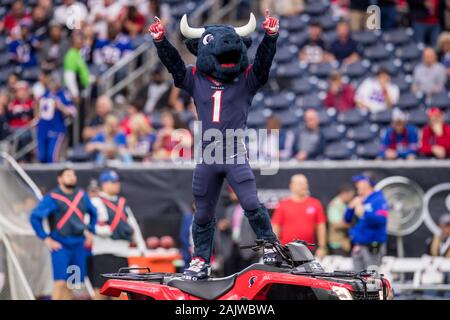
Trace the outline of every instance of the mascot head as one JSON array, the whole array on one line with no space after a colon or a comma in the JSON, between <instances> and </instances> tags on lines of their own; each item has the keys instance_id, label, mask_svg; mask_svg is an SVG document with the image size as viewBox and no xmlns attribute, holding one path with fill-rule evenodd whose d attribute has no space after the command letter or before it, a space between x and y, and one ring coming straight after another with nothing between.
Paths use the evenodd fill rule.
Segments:
<instances>
[{"instance_id":1,"label":"mascot head","mask_svg":"<svg viewBox=\"0 0 450 320\"><path fill-rule=\"evenodd\" d=\"M181 33L187 38L186 44L190 52L197 57L196 67L200 71L216 79L224 82L228 82L234 79L248 67L249 62L247 54L247 49L251 44L251 39L247 37L256 29L256 20L252 12L249 21L245 26L239 27L234 27L226 25L209 25L202 28L193 28L188 25L186 14L182 18L180 24Z\"/></svg>"}]
</instances>

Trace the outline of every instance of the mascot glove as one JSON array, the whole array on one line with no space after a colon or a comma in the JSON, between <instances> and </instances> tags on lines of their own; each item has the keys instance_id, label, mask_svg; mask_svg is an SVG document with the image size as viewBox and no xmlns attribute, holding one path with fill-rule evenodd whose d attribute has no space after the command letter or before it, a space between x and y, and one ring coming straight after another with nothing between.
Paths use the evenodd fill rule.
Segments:
<instances>
[{"instance_id":1,"label":"mascot glove","mask_svg":"<svg viewBox=\"0 0 450 320\"><path fill-rule=\"evenodd\" d=\"M279 27L279 21L277 18L273 17L271 17L268 9L266 9L265 12L265 16L266 18L262 25L268 35L274 35L278 33Z\"/></svg>"},{"instance_id":2,"label":"mascot glove","mask_svg":"<svg viewBox=\"0 0 450 320\"><path fill-rule=\"evenodd\" d=\"M165 29L161 22L159 18L155 16L154 19L154 23L150 25L149 29L148 30L151 36L155 41L159 41L160 40L164 37Z\"/></svg>"}]
</instances>

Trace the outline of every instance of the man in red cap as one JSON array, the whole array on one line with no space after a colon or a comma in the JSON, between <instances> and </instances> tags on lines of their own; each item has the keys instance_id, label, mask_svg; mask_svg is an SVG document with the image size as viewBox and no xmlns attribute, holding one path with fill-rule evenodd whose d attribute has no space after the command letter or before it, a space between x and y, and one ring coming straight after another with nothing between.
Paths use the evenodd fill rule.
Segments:
<instances>
[{"instance_id":1,"label":"man in red cap","mask_svg":"<svg viewBox=\"0 0 450 320\"><path fill-rule=\"evenodd\" d=\"M445 123L444 118L444 114L440 109L436 107L432 107L427 112L429 119L429 123L423 128L422 132L421 141L421 145L419 151L421 155L429 157L434 157L440 159L442 159L450 157L450 125Z\"/></svg>"}]
</instances>

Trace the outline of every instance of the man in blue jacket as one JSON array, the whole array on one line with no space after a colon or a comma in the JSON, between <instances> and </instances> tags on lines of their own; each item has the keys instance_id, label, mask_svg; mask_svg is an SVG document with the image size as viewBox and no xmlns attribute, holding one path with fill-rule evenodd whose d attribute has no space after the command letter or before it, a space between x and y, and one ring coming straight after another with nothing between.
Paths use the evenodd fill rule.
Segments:
<instances>
[{"instance_id":1,"label":"man in blue jacket","mask_svg":"<svg viewBox=\"0 0 450 320\"><path fill-rule=\"evenodd\" d=\"M382 258L386 251L387 231L388 204L382 192L374 190L374 182L367 174L362 174L353 177L353 181L357 190L357 196L349 204L345 214L345 222L354 224L349 231L353 246L352 251L352 255L355 271L360 271L366 269L370 266L380 266Z\"/></svg>"},{"instance_id":2,"label":"man in blue jacket","mask_svg":"<svg viewBox=\"0 0 450 320\"><path fill-rule=\"evenodd\" d=\"M64 168L58 172L57 180L58 186L45 196L42 200L31 213L30 221L33 228L38 237L44 241L51 251L54 282L52 297L54 300L71 299L72 295L70 289L65 282L71 278L75 281L83 282L86 272L86 262L87 252L84 247L90 245L97 218L96 210L85 191L77 187L77 177L74 170L69 168ZM44 218L48 220L50 233L44 230L43 225ZM89 216L89 225L86 225L85 220L86 212Z\"/></svg>"}]
</instances>

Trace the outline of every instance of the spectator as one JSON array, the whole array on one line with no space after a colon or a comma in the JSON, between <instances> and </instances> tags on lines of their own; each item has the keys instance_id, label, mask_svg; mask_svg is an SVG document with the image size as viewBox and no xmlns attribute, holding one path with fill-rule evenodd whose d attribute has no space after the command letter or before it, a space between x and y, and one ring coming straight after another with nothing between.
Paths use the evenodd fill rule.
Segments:
<instances>
[{"instance_id":1,"label":"spectator","mask_svg":"<svg viewBox=\"0 0 450 320\"><path fill-rule=\"evenodd\" d=\"M129 122L130 133L127 137L127 144L130 152L132 156L135 160L142 161L146 161L150 160L150 158L154 143L156 139L156 136L153 129L150 125L148 120L144 114L140 113L136 113L131 116Z\"/></svg>"},{"instance_id":2,"label":"spectator","mask_svg":"<svg viewBox=\"0 0 450 320\"><path fill-rule=\"evenodd\" d=\"M258 145L252 147L257 149L260 158L268 160L278 159L286 160L292 158L293 147L295 139L294 133L290 130L282 128L279 118L274 115L268 117L266 121L267 136L258 137ZM278 130L278 134L275 134L274 130Z\"/></svg>"},{"instance_id":3,"label":"spectator","mask_svg":"<svg viewBox=\"0 0 450 320\"><path fill-rule=\"evenodd\" d=\"M332 107L340 112L344 112L352 109L355 107L355 103L354 98L355 92L352 86L343 82L341 74L337 71L333 71L329 76L328 85L328 90L325 98L323 102L323 105L328 108Z\"/></svg>"},{"instance_id":4,"label":"spectator","mask_svg":"<svg viewBox=\"0 0 450 320\"><path fill-rule=\"evenodd\" d=\"M16 83L20 81L20 77L18 73L13 72L8 75L7 82L6 92L9 98L9 100L14 99L16 91Z\"/></svg>"},{"instance_id":5,"label":"spectator","mask_svg":"<svg viewBox=\"0 0 450 320\"><path fill-rule=\"evenodd\" d=\"M173 98L171 92L175 90L171 82L171 81L166 80L163 70L165 69L159 62L155 67L152 72L152 79L148 87L146 94L147 97L144 109L147 114L150 114L156 110L160 110L170 104L174 104Z\"/></svg>"},{"instance_id":6,"label":"spectator","mask_svg":"<svg viewBox=\"0 0 450 320\"><path fill-rule=\"evenodd\" d=\"M322 26L317 22L311 22L308 27L308 37L302 45L300 45L299 58L300 61L309 64L315 64L320 63L331 60L332 56L327 52L326 48L325 43L322 39Z\"/></svg>"},{"instance_id":7,"label":"spectator","mask_svg":"<svg viewBox=\"0 0 450 320\"><path fill-rule=\"evenodd\" d=\"M123 7L121 1L107 0L100 0L91 5L89 17L90 22L94 24L95 31L100 38L108 38L108 25L113 23L117 23Z\"/></svg>"},{"instance_id":8,"label":"spectator","mask_svg":"<svg viewBox=\"0 0 450 320\"><path fill-rule=\"evenodd\" d=\"M354 196L354 189L351 185L345 184L340 187L339 192L330 202L327 208L328 228L328 237L330 252L330 254L347 256L350 254L351 246L350 240L348 236L348 224L345 223L344 219L347 206Z\"/></svg>"},{"instance_id":9,"label":"spectator","mask_svg":"<svg viewBox=\"0 0 450 320\"><path fill-rule=\"evenodd\" d=\"M38 102L38 113L37 142L38 158L41 163L48 163L57 162L60 156L61 147L66 135L65 117L74 117L76 114L76 109L71 100L68 94L61 86L61 81L59 76L55 73L48 72L43 77L44 84L46 89L45 92Z\"/></svg>"},{"instance_id":10,"label":"spectator","mask_svg":"<svg viewBox=\"0 0 450 320\"><path fill-rule=\"evenodd\" d=\"M280 16L287 17L296 16L303 12L304 8L304 0L262 0L259 5L261 13L264 14L266 9L270 9L270 12Z\"/></svg>"},{"instance_id":11,"label":"spectator","mask_svg":"<svg viewBox=\"0 0 450 320\"><path fill-rule=\"evenodd\" d=\"M407 116L399 109L394 109L392 115L392 122L391 127L387 128L381 144L381 148L380 157L387 160L404 159L412 160L416 158L418 147L418 137L417 130L413 125L407 124Z\"/></svg>"},{"instance_id":12,"label":"spectator","mask_svg":"<svg viewBox=\"0 0 450 320\"><path fill-rule=\"evenodd\" d=\"M89 70L84 59L83 58L80 51L84 44L84 39L82 33L74 31L72 34L71 43L71 48L69 49L64 57L64 82L70 93L72 98L77 105L79 105L81 100L81 91L86 88L87 88L90 82L90 77ZM70 0L65 0L66 2Z\"/></svg>"},{"instance_id":13,"label":"spectator","mask_svg":"<svg viewBox=\"0 0 450 320\"><path fill-rule=\"evenodd\" d=\"M354 271L358 272L372 266L380 266L382 258L386 252L387 230L387 220L389 212L388 204L382 192L374 190L374 182L370 176L366 174L360 174L352 178L357 190L357 195L348 205L345 215L345 222L352 225L349 232L353 247L352 252Z\"/></svg>"},{"instance_id":14,"label":"spectator","mask_svg":"<svg viewBox=\"0 0 450 320\"><path fill-rule=\"evenodd\" d=\"M442 64L437 61L437 57L435 52L433 48L425 48L423 52L422 58L422 62L415 67L413 75L412 91L417 94L424 94L428 95L441 92L444 90L447 78L447 72L445 68Z\"/></svg>"},{"instance_id":15,"label":"spectator","mask_svg":"<svg viewBox=\"0 0 450 320\"><path fill-rule=\"evenodd\" d=\"M391 78L389 72L385 69L379 68L375 78L368 78L363 81L356 91L355 99L357 106L370 112L375 113L385 110L394 106L398 102L400 91L397 85L391 82Z\"/></svg>"},{"instance_id":16,"label":"spectator","mask_svg":"<svg viewBox=\"0 0 450 320\"><path fill-rule=\"evenodd\" d=\"M128 136L131 132L130 122L130 118L137 114L143 115L148 125L150 126L150 122L148 118L142 111L142 106L141 102L137 100L132 103L129 104L127 108L127 113L122 119L120 124L121 128L126 135Z\"/></svg>"},{"instance_id":17,"label":"spectator","mask_svg":"<svg viewBox=\"0 0 450 320\"><path fill-rule=\"evenodd\" d=\"M98 66L98 71L100 74L116 63L122 58L131 53L133 49L130 41L129 37L120 33L119 27L117 23L109 23L108 26L108 35L106 39L98 39L94 46L93 59L94 57L94 64Z\"/></svg>"},{"instance_id":18,"label":"spectator","mask_svg":"<svg viewBox=\"0 0 450 320\"><path fill-rule=\"evenodd\" d=\"M161 118L162 128L157 133L157 137L154 146L153 159L165 160L181 158L184 159L191 159L192 135L182 122L177 114L167 110L166 110L161 113Z\"/></svg>"},{"instance_id":19,"label":"spectator","mask_svg":"<svg viewBox=\"0 0 450 320\"><path fill-rule=\"evenodd\" d=\"M83 59L89 66L91 68L94 62L94 51L97 41L98 41L93 24L86 23L83 25L82 32L84 41L83 42L82 48L80 50Z\"/></svg>"},{"instance_id":20,"label":"spectator","mask_svg":"<svg viewBox=\"0 0 450 320\"><path fill-rule=\"evenodd\" d=\"M37 66L37 60L36 51L39 47L40 43L37 38L33 36L30 32L30 26L29 22L21 22L20 27L17 27L13 33L12 40L9 44L9 50L12 62L21 68L25 69Z\"/></svg>"},{"instance_id":21,"label":"spectator","mask_svg":"<svg viewBox=\"0 0 450 320\"><path fill-rule=\"evenodd\" d=\"M5 92L0 92L0 141L7 137L8 136L10 132L8 124L7 113L7 108L9 100L8 94Z\"/></svg>"},{"instance_id":22,"label":"spectator","mask_svg":"<svg viewBox=\"0 0 450 320\"><path fill-rule=\"evenodd\" d=\"M298 131L294 145L294 153L296 159L302 161L316 158L322 155L325 143L323 135L320 129L320 121L319 116L316 110L312 109L307 109L304 114L304 127Z\"/></svg>"},{"instance_id":23,"label":"spectator","mask_svg":"<svg viewBox=\"0 0 450 320\"><path fill-rule=\"evenodd\" d=\"M357 62L360 58L358 51L358 44L351 38L350 33L350 29L349 24L345 21L339 21L336 27L337 39L333 41L330 47L330 52L333 56L341 65L345 65Z\"/></svg>"},{"instance_id":24,"label":"spectator","mask_svg":"<svg viewBox=\"0 0 450 320\"><path fill-rule=\"evenodd\" d=\"M129 207L125 198L120 196L121 188L121 183L118 174L112 170L105 170L100 174L99 181L101 189L97 197L92 198L92 203L97 212L97 223L95 227L96 232L92 244L92 267L89 273L89 277L95 290L95 300L103 300L108 298L100 294L100 289L106 281L100 275L128 266L129 247L132 242L137 244L141 254L144 254L146 248L144 240L140 236L140 232L138 224Z\"/></svg>"},{"instance_id":25,"label":"spectator","mask_svg":"<svg viewBox=\"0 0 450 320\"><path fill-rule=\"evenodd\" d=\"M125 134L120 131L119 122L116 116L110 114L105 118L105 122L101 131L94 136L86 146L86 152L94 154L96 163L101 164L108 160L119 160L125 163L131 163L132 159L128 150Z\"/></svg>"},{"instance_id":26,"label":"spectator","mask_svg":"<svg viewBox=\"0 0 450 320\"><path fill-rule=\"evenodd\" d=\"M439 108L433 107L428 110L429 123L422 130L421 139L421 143L419 151L422 156L429 157L434 157L438 159L442 159L450 157L450 125L445 122L443 112Z\"/></svg>"},{"instance_id":27,"label":"spectator","mask_svg":"<svg viewBox=\"0 0 450 320\"><path fill-rule=\"evenodd\" d=\"M30 13L26 10L23 0L17 0L12 3L10 11L5 15L0 23L0 33L5 32L11 35L15 28L19 26L21 22L27 21L29 22L31 21L31 17Z\"/></svg>"},{"instance_id":28,"label":"spectator","mask_svg":"<svg viewBox=\"0 0 450 320\"><path fill-rule=\"evenodd\" d=\"M350 18L350 23L352 31L357 32L364 30L362 29L367 29L367 8L372 4L370 0L350 0L350 4L349 6L350 10L349 14Z\"/></svg>"},{"instance_id":29,"label":"spectator","mask_svg":"<svg viewBox=\"0 0 450 320\"><path fill-rule=\"evenodd\" d=\"M274 212L272 219L273 230L276 234L283 245L297 239L306 241L308 243L317 243L317 249L314 254L321 258L325 256L327 252L326 239L326 218L323 207L318 199L309 196L309 187L307 178L301 174L292 175L289 187L292 195L288 198L280 201Z\"/></svg>"},{"instance_id":30,"label":"spectator","mask_svg":"<svg viewBox=\"0 0 450 320\"><path fill-rule=\"evenodd\" d=\"M126 6L121 15L121 20L124 28L121 30L131 38L134 39L141 34L145 26L146 22L145 17L138 11L137 7L133 5L128 5L130 6Z\"/></svg>"},{"instance_id":31,"label":"spectator","mask_svg":"<svg viewBox=\"0 0 450 320\"><path fill-rule=\"evenodd\" d=\"M439 37L437 48L437 51L439 58L440 63L447 69L447 81L450 74L450 32L443 32Z\"/></svg>"},{"instance_id":32,"label":"spectator","mask_svg":"<svg viewBox=\"0 0 450 320\"><path fill-rule=\"evenodd\" d=\"M225 207L223 217L219 219L217 224L218 232L215 238L216 258L223 267L224 277L240 271L251 264L258 262L258 254L250 250L240 250L238 247L256 242L256 237L247 219L245 218L244 211L240 205L236 194L231 187L227 188L229 199L229 203Z\"/></svg>"},{"instance_id":33,"label":"spectator","mask_svg":"<svg viewBox=\"0 0 450 320\"><path fill-rule=\"evenodd\" d=\"M55 70L60 68L63 64L63 59L65 54L69 48L69 43L67 39L63 35L62 27L58 23L52 22L49 27L49 38L43 42L40 59L41 63L41 68L45 70Z\"/></svg>"},{"instance_id":34,"label":"spectator","mask_svg":"<svg viewBox=\"0 0 450 320\"><path fill-rule=\"evenodd\" d=\"M31 224L37 236L44 241L51 252L52 265L54 282L52 294L52 300L63 300L72 299L71 288L68 287L68 279L71 274L68 270L70 266L78 266L78 278L80 282L84 282L86 271L86 255L85 246L90 246L96 223L97 213L89 198L84 190L77 188L77 177L74 169L64 168L58 172L57 178L58 186L45 196L32 212L30 219ZM50 233L47 233L43 226L44 219L48 220L50 228ZM89 216L89 225L85 225L85 220L86 212ZM71 212L67 219L65 214ZM74 213L79 211L80 215Z\"/></svg>"},{"instance_id":35,"label":"spectator","mask_svg":"<svg viewBox=\"0 0 450 320\"><path fill-rule=\"evenodd\" d=\"M440 32L439 11L439 4L440 0L408 0L409 10L412 22L412 26L414 30L414 35L416 42L426 43L432 47L436 47L437 40Z\"/></svg>"},{"instance_id":36,"label":"spectator","mask_svg":"<svg viewBox=\"0 0 450 320\"><path fill-rule=\"evenodd\" d=\"M441 233L437 235L434 235L431 245L430 250L431 255L437 257L443 257L450 258L450 213L445 213L440 216L439 221L439 226L441 230Z\"/></svg>"},{"instance_id":37,"label":"spectator","mask_svg":"<svg viewBox=\"0 0 450 320\"><path fill-rule=\"evenodd\" d=\"M32 16L31 33L33 36L41 41L45 39L47 36L49 23L50 21L49 17L46 13L44 9L44 7L38 5L33 8L31 16Z\"/></svg>"},{"instance_id":38,"label":"spectator","mask_svg":"<svg viewBox=\"0 0 450 320\"><path fill-rule=\"evenodd\" d=\"M54 14L54 18L56 22L60 24L61 26L65 26L69 28L77 28L75 29L81 28L82 24L87 20L88 15L88 11L85 5L81 1L71 0L63 0L62 4L55 8Z\"/></svg>"},{"instance_id":39,"label":"spectator","mask_svg":"<svg viewBox=\"0 0 450 320\"><path fill-rule=\"evenodd\" d=\"M97 98L95 106L95 114L93 118L89 121L87 125L83 130L83 138L85 142L91 139L95 136L102 130L105 119L112 111L113 106L111 99L107 96L101 96Z\"/></svg>"},{"instance_id":40,"label":"spectator","mask_svg":"<svg viewBox=\"0 0 450 320\"><path fill-rule=\"evenodd\" d=\"M33 99L30 94L30 90L27 82L23 81L18 81L15 86L15 95L14 99L10 102L8 106L7 115L9 127L13 130L23 129L29 126L34 117L34 111L35 103Z\"/></svg>"},{"instance_id":41,"label":"spectator","mask_svg":"<svg viewBox=\"0 0 450 320\"><path fill-rule=\"evenodd\" d=\"M398 1L396 0L378 0L376 4L380 7L381 13L380 22L381 20L381 27L383 31L388 31L396 28L397 24L397 10L396 6Z\"/></svg>"}]
</instances>

